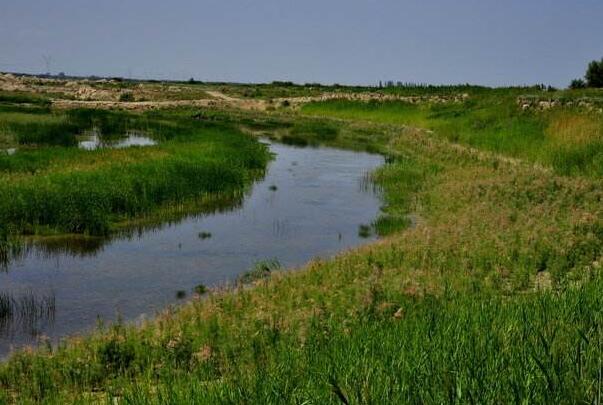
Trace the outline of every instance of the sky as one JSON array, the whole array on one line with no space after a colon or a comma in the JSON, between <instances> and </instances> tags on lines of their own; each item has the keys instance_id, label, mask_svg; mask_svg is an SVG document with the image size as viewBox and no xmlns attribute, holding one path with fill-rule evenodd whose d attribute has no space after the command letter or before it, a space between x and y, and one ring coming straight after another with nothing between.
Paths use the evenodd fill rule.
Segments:
<instances>
[{"instance_id":1,"label":"sky","mask_svg":"<svg viewBox=\"0 0 603 405\"><path fill-rule=\"evenodd\" d=\"M51 73L185 80L191 77L205 81L258 82L288 80L300 83L311 82L372 85L382 80L438 84L468 83L494 86L544 83L560 87L583 75L588 61L603 58L603 0L222 0L0 0L0 71L42 73L49 69Z\"/></svg>"}]
</instances>

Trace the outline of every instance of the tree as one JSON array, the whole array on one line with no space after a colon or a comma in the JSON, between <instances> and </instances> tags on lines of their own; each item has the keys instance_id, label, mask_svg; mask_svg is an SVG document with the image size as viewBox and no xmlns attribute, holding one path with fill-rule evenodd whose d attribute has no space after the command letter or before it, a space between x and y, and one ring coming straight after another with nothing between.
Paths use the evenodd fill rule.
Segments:
<instances>
[{"instance_id":1,"label":"tree","mask_svg":"<svg viewBox=\"0 0 603 405\"><path fill-rule=\"evenodd\" d=\"M585 77L588 87L603 88L603 58L599 61L592 61L588 66L587 71Z\"/></svg>"},{"instance_id":2,"label":"tree","mask_svg":"<svg viewBox=\"0 0 603 405\"><path fill-rule=\"evenodd\" d=\"M582 79L575 79L573 80L572 80L569 86L570 89L582 89L586 87L586 84L584 80Z\"/></svg>"}]
</instances>

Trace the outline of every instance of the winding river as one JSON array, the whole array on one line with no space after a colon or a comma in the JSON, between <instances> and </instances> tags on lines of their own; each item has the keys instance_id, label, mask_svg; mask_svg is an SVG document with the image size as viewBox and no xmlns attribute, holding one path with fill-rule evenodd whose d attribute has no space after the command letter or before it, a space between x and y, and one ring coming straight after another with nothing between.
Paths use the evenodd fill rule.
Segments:
<instances>
[{"instance_id":1,"label":"winding river","mask_svg":"<svg viewBox=\"0 0 603 405\"><path fill-rule=\"evenodd\" d=\"M240 205L221 212L188 216L178 221L99 243L88 242L78 246L32 247L0 273L0 308L4 299L12 303L12 316L0 318L0 356L6 356L11 350L46 339L53 341L93 329L99 320L112 321L119 317L131 321L150 316L166 307L189 297L195 285L216 286L231 282L260 260L276 259L285 267L299 266L316 257L327 257L375 238L358 231L361 225L369 224L378 216L381 203L378 194L367 180L367 174L384 163L379 155L328 148L303 148L274 143L269 146L276 156L263 179L255 183Z\"/></svg>"}]
</instances>

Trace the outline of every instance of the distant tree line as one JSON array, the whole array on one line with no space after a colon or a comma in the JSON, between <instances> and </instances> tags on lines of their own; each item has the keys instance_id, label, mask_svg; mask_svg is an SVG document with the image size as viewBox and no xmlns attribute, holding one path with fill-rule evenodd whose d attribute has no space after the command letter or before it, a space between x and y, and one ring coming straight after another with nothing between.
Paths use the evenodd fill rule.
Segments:
<instances>
[{"instance_id":1,"label":"distant tree line","mask_svg":"<svg viewBox=\"0 0 603 405\"><path fill-rule=\"evenodd\" d=\"M570 88L574 89L587 88L603 88L603 58L599 61L595 60L589 63L584 79L574 79L570 84Z\"/></svg>"}]
</instances>

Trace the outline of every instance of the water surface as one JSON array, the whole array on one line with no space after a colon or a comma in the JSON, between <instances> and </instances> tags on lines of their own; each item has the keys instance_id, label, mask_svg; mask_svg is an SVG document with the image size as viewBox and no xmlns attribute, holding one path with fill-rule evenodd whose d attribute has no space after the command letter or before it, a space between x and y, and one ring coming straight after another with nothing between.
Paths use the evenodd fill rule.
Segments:
<instances>
[{"instance_id":1,"label":"water surface","mask_svg":"<svg viewBox=\"0 0 603 405\"><path fill-rule=\"evenodd\" d=\"M77 146L81 149L92 150L103 148L116 148L114 149L125 148L135 146L149 146L156 145L157 142L151 138L147 136L142 132L134 131L130 131L123 137L116 139L111 139L104 137L94 131L89 135L81 136Z\"/></svg>"},{"instance_id":2,"label":"water surface","mask_svg":"<svg viewBox=\"0 0 603 405\"><path fill-rule=\"evenodd\" d=\"M380 201L372 187L367 187L366 175L384 162L381 156L326 148L302 148L274 143L270 148L277 156L270 164L265 178L255 184L239 206L225 212L189 216L179 221L128 236L103 241L83 240L66 245L61 241L30 249L22 258L9 264L5 272L0 272L0 313L3 298L22 304L13 318L0 323L0 355L6 355L10 348L35 343L42 337L57 338L87 331L95 327L98 318L109 321L115 320L118 314L126 320L134 320L145 315L150 316L170 304L178 302L183 293L190 296L195 285L217 286L234 280L260 260L277 259L284 267L299 266L316 257L327 257L371 239L359 237L359 225L371 223L379 213Z\"/></svg>"}]
</instances>

